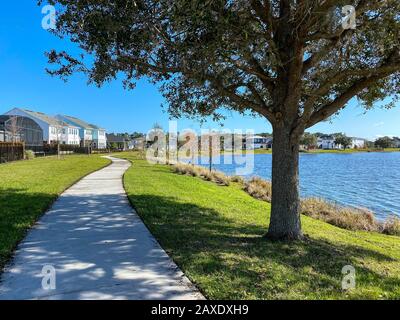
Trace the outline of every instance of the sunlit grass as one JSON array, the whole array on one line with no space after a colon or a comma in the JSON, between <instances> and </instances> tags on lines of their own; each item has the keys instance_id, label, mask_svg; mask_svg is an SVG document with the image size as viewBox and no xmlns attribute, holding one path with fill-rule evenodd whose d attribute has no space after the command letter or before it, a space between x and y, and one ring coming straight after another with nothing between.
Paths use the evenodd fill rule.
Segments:
<instances>
[{"instance_id":1,"label":"sunlit grass","mask_svg":"<svg viewBox=\"0 0 400 320\"><path fill-rule=\"evenodd\" d=\"M23 238L26 232L52 203L57 197L61 193L79 179L87 174L103 167L109 163L109 160L96 156L77 156L66 156L59 160L55 157L42 158L26 161L19 161L0 165L0 273L9 258L18 242Z\"/></svg>"},{"instance_id":2,"label":"sunlit grass","mask_svg":"<svg viewBox=\"0 0 400 320\"><path fill-rule=\"evenodd\" d=\"M118 155L133 160L133 165L125 176L125 186L130 199L139 214L161 244L188 276L209 299L356 299L360 298L373 299L394 299L400 297L400 238L371 232L345 230L305 216L302 217L303 230L307 236L305 241L296 243L270 242L264 238L269 221L270 204L253 198L244 192L239 184L234 183L229 186L220 186L197 177L175 174L170 167L162 165L150 165L142 160L138 160L134 154L128 153ZM356 289L348 291L341 290L342 268L347 265L353 265L356 270Z\"/></svg>"}]
</instances>

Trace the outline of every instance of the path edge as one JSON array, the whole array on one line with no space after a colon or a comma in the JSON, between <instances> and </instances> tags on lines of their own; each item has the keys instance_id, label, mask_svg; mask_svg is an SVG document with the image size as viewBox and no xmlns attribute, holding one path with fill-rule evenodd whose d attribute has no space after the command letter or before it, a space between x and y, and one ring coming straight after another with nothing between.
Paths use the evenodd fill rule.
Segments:
<instances>
[{"instance_id":1,"label":"path edge","mask_svg":"<svg viewBox=\"0 0 400 320\"><path fill-rule=\"evenodd\" d=\"M114 157L116 158L128 161L131 165L124 173L122 177L122 183L126 197L130 206L131 206L133 212L141 221L145 227L152 236L154 240L167 255L171 261L175 266L175 272L180 278L183 284L187 286L194 291L194 295L198 296L199 300L209 300L206 295L200 287L182 271L181 267L178 264L170 255L167 251L161 244L158 239L154 236L149 227L142 218L138 212L130 198L126 189L125 180L125 176L129 169L134 168L134 163L131 159Z\"/></svg>"},{"instance_id":2,"label":"path edge","mask_svg":"<svg viewBox=\"0 0 400 320\"><path fill-rule=\"evenodd\" d=\"M37 227L39 221L51 210L55 203L60 197L64 193L76 184L88 176L92 174L108 167L113 163L111 159L107 159L111 161L100 168L94 170L80 177L64 188L46 207L44 211L40 214L32 225L24 231L23 236L12 248L12 252L8 258L7 256L6 262L2 268L0 268L0 285L3 281L3 275L5 271L11 268L14 262L16 253L20 245L25 239L30 231L36 227ZM106 158L104 155L100 157Z\"/></svg>"}]
</instances>

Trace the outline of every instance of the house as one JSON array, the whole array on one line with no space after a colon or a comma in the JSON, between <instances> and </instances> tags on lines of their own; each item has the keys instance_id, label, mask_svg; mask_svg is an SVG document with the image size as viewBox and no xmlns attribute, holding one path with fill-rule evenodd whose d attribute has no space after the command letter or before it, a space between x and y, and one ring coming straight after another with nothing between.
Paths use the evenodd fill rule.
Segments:
<instances>
[{"instance_id":1,"label":"house","mask_svg":"<svg viewBox=\"0 0 400 320\"><path fill-rule=\"evenodd\" d=\"M116 134L112 133L110 134L106 134L107 140L107 147L110 149L116 149L121 151L125 151L133 149L133 145L131 140L127 135L123 134Z\"/></svg>"},{"instance_id":2,"label":"house","mask_svg":"<svg viewBox=\"0 0 400 320\"><path fill-rule=\"evenodd\" d=\"M84 147L88 147L89 146L95 149L105 149L107 146L107 142L106 133L105 129L104 129L92 124L90 124L78 118L70 116L64 115L57 115L56 118L61 121L63 121L71 125L78 127L79 129L80 145Z\"/></svg>"},{"instance_id":3,"label":"house","mask_svg":"<svg viewBox=\"0 0 400 320\"><path fill-rule=\"evenodd\" d=\"M133 138L131 141L133 149L140 150L141 150L145 149L147 145L145 137L136 137L137 138Z\"/></svg>"},{"instance_id":4,"label":"house","mask_svg":"<svg viewBox=\"0 0 400 320\"><path fill-rule=\"evenodd\" d=\"M0 142L24 142L26 149L33 149L35 150L43 147L43 131L41 127L33 120L27 117L22 116L0 115Z\"/></svg>"},{"instance_id":5,"label":"house","mask_svg":"<svg viewBox=\"0 0 400 320\"><path fill-rule=\"evenodd\" d=\"M393 144L394 148L400 148L400 138L398 137L393 137Z\"/></svg>"},{"instance_id":6,"label":"house","mask_svg":"<svg viewBox=\"0 0 400 320\"><path fill-rule=\"evenodd\" d=\"M255 135L257 136L246 137L248 138L243 138L243 149L251 150L252 149L267 149L272 148L272 138L270 137L259 136Z\"/></svg>"},{"instance_id":7,"label":"house","mask_svg":"<svg viewBox=\"0 0 400 320\"><path fill-rule=\"evenodd\" d=\"M79 128L57 119L40 112L33 111L25 109L15 108L5 113L5 115L12 116L20 116L28 118L32 120L41 128L43 135L43 142L50 144L54 144L60 142L61 144L76 145L80 144L79 132Z\"/></svg>"},{"instance_id":8,"label":"house","mask_svg":"<svg viewBox=\"0 0 400 320\"><path fill-rule=\"evenodd\" d=\"M354 149L361 149L365 148L367 144L367 140L362 138L352 137L352 142L350 147Z\"/></svg>"},{"instance_id":9,"label":"house","mask_svg":"<svg viewBox=\"0 0 400 320\"><path fill-rule=\"evenodd\" d=\"M317 143L318 149L336 149L341 148L341 145L339 145L335 144L335 136L331 135L323 135L319 137Z\"/></svg>"}]
</instances>

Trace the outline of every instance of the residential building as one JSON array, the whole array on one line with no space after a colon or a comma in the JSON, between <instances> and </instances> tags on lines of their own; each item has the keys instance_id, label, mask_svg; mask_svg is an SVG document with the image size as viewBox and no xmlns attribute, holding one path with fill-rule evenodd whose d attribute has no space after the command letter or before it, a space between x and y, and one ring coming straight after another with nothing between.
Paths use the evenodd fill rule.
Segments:
<instances>
[{"instance_id":1,"label":"residential building","mask_svg":"<svg viewBox=\"0 0 400 320\"><path fill-rule=\"evenodd\" d=\"M5 115L14 116L20 116L28 118L32 120L41 128L43 135L43 142L50 144L58 143L72 145L80 145L79 128L75 126L40 112L33 111L25 109L15 108L6 113Z\"/></svg>"},{"instance_id":2,"label":"residential building","mask_svg":"<svg viewBox=\"0 0 400 320\"><path fill-rule=\"evenodd\" d=\"M393 144L394 148L400 148L400 138L398 137L393 137Z\"/></svg>"},{"instance_id":3,"label":"residential building","mask_svg":"<svg viewBox=\"0 0 400 320\"><path fill-rule=\"evenodd\" d=\"M39 125L33 120L29 118L22 116L0 115L0 142L24 142L27 149L35 149L43 147L43 131Z\"/></svg>"},{"instance_id":4,"label":"residential building","mask_svg":"<svg viewBox=\"0 0 400 320\"><path fill-rule=\"evenodd\" d=\"M367 143L366 139L354 137L352 137L352 142L350 147L354 149L361 149L366 147Z\"/></svg>"},{"instance_id":5,"label":"residential building","mask_svg":"<svg viewBox=\"0 0 400 320\"><path fill-rule=\"evenodd\" d=\"M78 127L79 129L80 145L86 147L92 147L96 149L105 149L107 146L106 130L102 128L92 124L90 124L78 118L66 115L57 115L56 118L69 124Z\"/></svg>"},{"instance_id":6,"label":"residential building","mask_svg":"<svg viewBox=\"0 0 400 320\"><path fill-rule=\"evenodd\" d=\"M323 135L319 137L318 138L317 144L319 149L340 149L341 147L341 145L339 145L335 144L335 136L333 135Z\"/></svg>"},{"instance_id":7,"label":"residential building","mask_svg":"<svg viewBox=\"0 0 400 320\"><path fill-rule=\"evenodd\" d=\"M140 150L141 150L145 149L146 145L146 138L144 137L135 137L137 138L133 138L131 141L133 149Z\"/></svg>"},{"instance_id":8,"label":"residential building","mask_svg":"<svg viewBox=\"0 0 400 320\"><path fill-rule=\"evenodd\" d=\"M111 149L116 149L122 151L126 151L134 148L130 138L127 135L123 134L116 134L112 133L110 134L106 134L107 140L107 147Z\"/></svg>"},{"instance_id":9,"label":"residential building","mask_svg":"<svg viewBox=\"0 0 400 320\"><path fill-rule=\"evenodd\" d=\"M257 136L246 137L248 138L243 138L243 149L251 150L252 149L267 149L272 148L272 143L273 141L271 137L258 136L256 135Z\"/></svg>"},{"instance_id":10,"label":"residential building","mask_svg":"<svg viewBox=\"0 0 400 320\"><path fill-rule=\"evenodd\" d=\"M317 144L319 149L343 149L343 146L340 144L336 144L335 141L336 140L335 135L322 135L318 137L318 141ZM351 143L349 147L355 149L365 148L367 144L367 140L363 138L353 137L351 137Z\"/></svg>"}]
</instances>

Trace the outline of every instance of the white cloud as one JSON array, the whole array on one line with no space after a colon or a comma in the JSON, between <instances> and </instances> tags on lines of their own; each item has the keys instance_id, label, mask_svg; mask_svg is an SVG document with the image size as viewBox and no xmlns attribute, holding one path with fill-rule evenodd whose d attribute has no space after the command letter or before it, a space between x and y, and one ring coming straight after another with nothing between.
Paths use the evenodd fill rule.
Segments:
<instances>
[{"instance_id":1,"label":"white cloud","mask_svg":"<svg viewBox=\"0 0 400 320\"><path fill-rule=\"evenodd\" d=\"M382 120L381 122L376 123L372 126L376 127L379 127L384 125L385 124Z\"/></svg>"}]
</instances>

